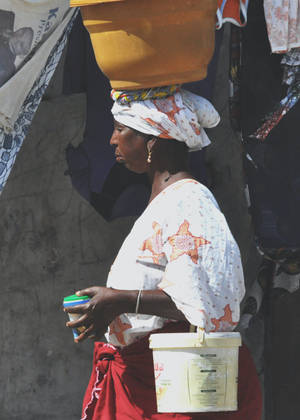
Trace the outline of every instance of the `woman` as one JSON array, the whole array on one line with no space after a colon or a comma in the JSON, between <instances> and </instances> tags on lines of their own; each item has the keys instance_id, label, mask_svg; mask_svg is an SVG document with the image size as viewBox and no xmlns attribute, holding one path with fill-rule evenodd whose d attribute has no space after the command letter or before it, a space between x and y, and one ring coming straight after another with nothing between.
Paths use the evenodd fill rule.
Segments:
<instances>
[{"instance_id":1,"label":"woman","mask_svg":"<svg viewBox=\"0 0 300 420\"><path fill-rule=\"evenodd\" d=\"M219 115L208 101L177 87L164 89L128 93L112 92L115 103L112 110L115 120L114 131L110 142L115 148L116 159L132 171L138 173L147 173L152 184L152 191L148 206L136 222L121 248L108 276L107 287L93 287L80 291L79 295L88 294L91 298L90 303L70 309L82 315L78 321L68 323L68 327L84 327L85 331L79 336L78 342L90 337L101 337L108 328L106 335L108 344L96 343L92 376L84 399L82 418L90 420L109 419L161 420L170 418L191 419L260 419L260 399L253 390L258 383L254 368L244 348L241 354L241 362L250 367L247 371L248 377L239 399L240 411L233 413L194 414L159 414L156 410L152 356L148 346L149 332L169 332L188 331L189 323L196 325L208 331L232 331L239 321L239 304L245 292L239 250L230 232L225 219L210 191L192 178L188 171L188 151L200 149L210 143L202 127L212 127L219 122Z\"/></svg>"}]
</instances>

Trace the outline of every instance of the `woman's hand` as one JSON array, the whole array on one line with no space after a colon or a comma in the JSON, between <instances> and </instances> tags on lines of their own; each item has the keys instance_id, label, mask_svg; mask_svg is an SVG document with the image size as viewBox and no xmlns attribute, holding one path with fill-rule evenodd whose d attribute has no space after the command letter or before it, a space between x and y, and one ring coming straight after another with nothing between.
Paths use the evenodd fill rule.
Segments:
<instances>
[{"instance_id":1,"label":"woman's hand","mask_svg":"<svg viewBox=\"0 0 300 420\"><path fill-rule=\"evenodd\" d=\"M80 318L75 321L69 321L66 325L71 328L85 327L85 329L75 341L78 342L82 341L89 337L92 338L101 337L106 331L109 324L121 313L125 312L122 303L122 294L120 290L103 287L96 287L96 286L78 291L75 295L82 296L87 295L91 298L90 301L85 304L64 308L64 311L70 313L81 314Z\"/></svg>"},{"instance_id":2,"label":"woman's hand","mask_svg":"<svg viewBox=\"0 0 300 420\"><path fill-rule=\"evenodd\" d=\"M138 290L121 290L103 287L98 287L94 286L75 293L79 296L89 295L91 299L88 303L80 305L64 308L65 312L77 314L82 314L78 320L66 322L69 328L85 327L85 329L75 341L79 342L89 338L101 338L106 331L109 324L119 315L123 313L135 313L138 293ZM170 297L163 290L157 289L155 290L143 290L140 298L140 302L138 312L142 314L157 315L169 319L186 321L184 314L178 309Z\"/></svg>"}]
</instances>

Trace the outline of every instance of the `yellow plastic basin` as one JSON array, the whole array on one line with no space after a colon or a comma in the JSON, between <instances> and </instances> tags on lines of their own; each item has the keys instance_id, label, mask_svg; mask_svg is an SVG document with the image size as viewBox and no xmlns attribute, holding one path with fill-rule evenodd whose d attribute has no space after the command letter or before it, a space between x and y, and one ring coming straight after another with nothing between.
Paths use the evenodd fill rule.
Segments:
<instances>
[{"instance_id":1,"label":"yellow plastic basin","mask_svg":"<svg viewBox=\"0 0 300 420\"><path fill-rule=\"evenodd\" d=\"M102 71L107 75L111 82L112 87L116 89L133 89L151 87L198 80L205 78L207 73L207 66L213 53L217 0L70 0L71 7L80 6L84 23L90 34L97 62Z\"/></svg>"}]
</instances>

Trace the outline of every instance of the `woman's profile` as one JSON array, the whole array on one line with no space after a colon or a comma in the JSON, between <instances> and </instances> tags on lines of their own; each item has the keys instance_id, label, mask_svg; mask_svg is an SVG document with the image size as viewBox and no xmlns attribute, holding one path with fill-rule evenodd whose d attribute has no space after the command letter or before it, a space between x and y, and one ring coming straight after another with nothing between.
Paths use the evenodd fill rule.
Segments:
<instances>
[{"instance_id":1,"label":"woman's profile","mask_svg":"<svg viewBox=\"0 0 300 420\"><path fill-rule=\"evenodd\" d=\"M115 149L116 160L134 173L146 173L152 186L149 203L143 214L139 217L123 244L111 268L105 287L94 286L77 292L79 296L88 295L92 299L86 304L65 310L82 315L77 321L66 323L70 327L85 327L76 341L80 342L88 338L100 338L105 332L107 343L95 342L93 370L83 403L82 420L114 419L161 420L176 418L184 420L193 419L208 419L221 420L224 416L229 420L259 420L261 415L261 399L258 379L248 351L243 346L240 357L239 411L229 413L193 413L158 413L156 408L152 357L148 341L151 332L187 332L190 324L196 325L207 332L233 331L238 324L240 313L240 303L244 295L244 281L239 249L212 193L190 175L188 165L188 154L192 151L201 149L211 143L203 128L216 126L220 119L218 113L208 101L177 86L133 92L113 92L114 105L112 109L115 124L110 143Z\"/></svg>"}]
</instances>

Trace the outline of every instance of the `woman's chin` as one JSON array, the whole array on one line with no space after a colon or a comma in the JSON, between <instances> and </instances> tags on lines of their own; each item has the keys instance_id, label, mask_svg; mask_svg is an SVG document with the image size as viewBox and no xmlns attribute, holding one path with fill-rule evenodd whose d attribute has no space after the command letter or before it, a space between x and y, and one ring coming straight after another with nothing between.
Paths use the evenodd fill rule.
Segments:
<instances>
[{"instance_id":1,"label":"woman's chin","mask_svg":"<svg viewBox=\"0 0 300 420\"><path fill-rule=\"evenodd\" d=\"M125 167L132 172L133 172L137 174L143 174L147 171L146 170L145 168L138 168L126 163L125 161L124 163Z\"/></svg>"}]
</instances>

